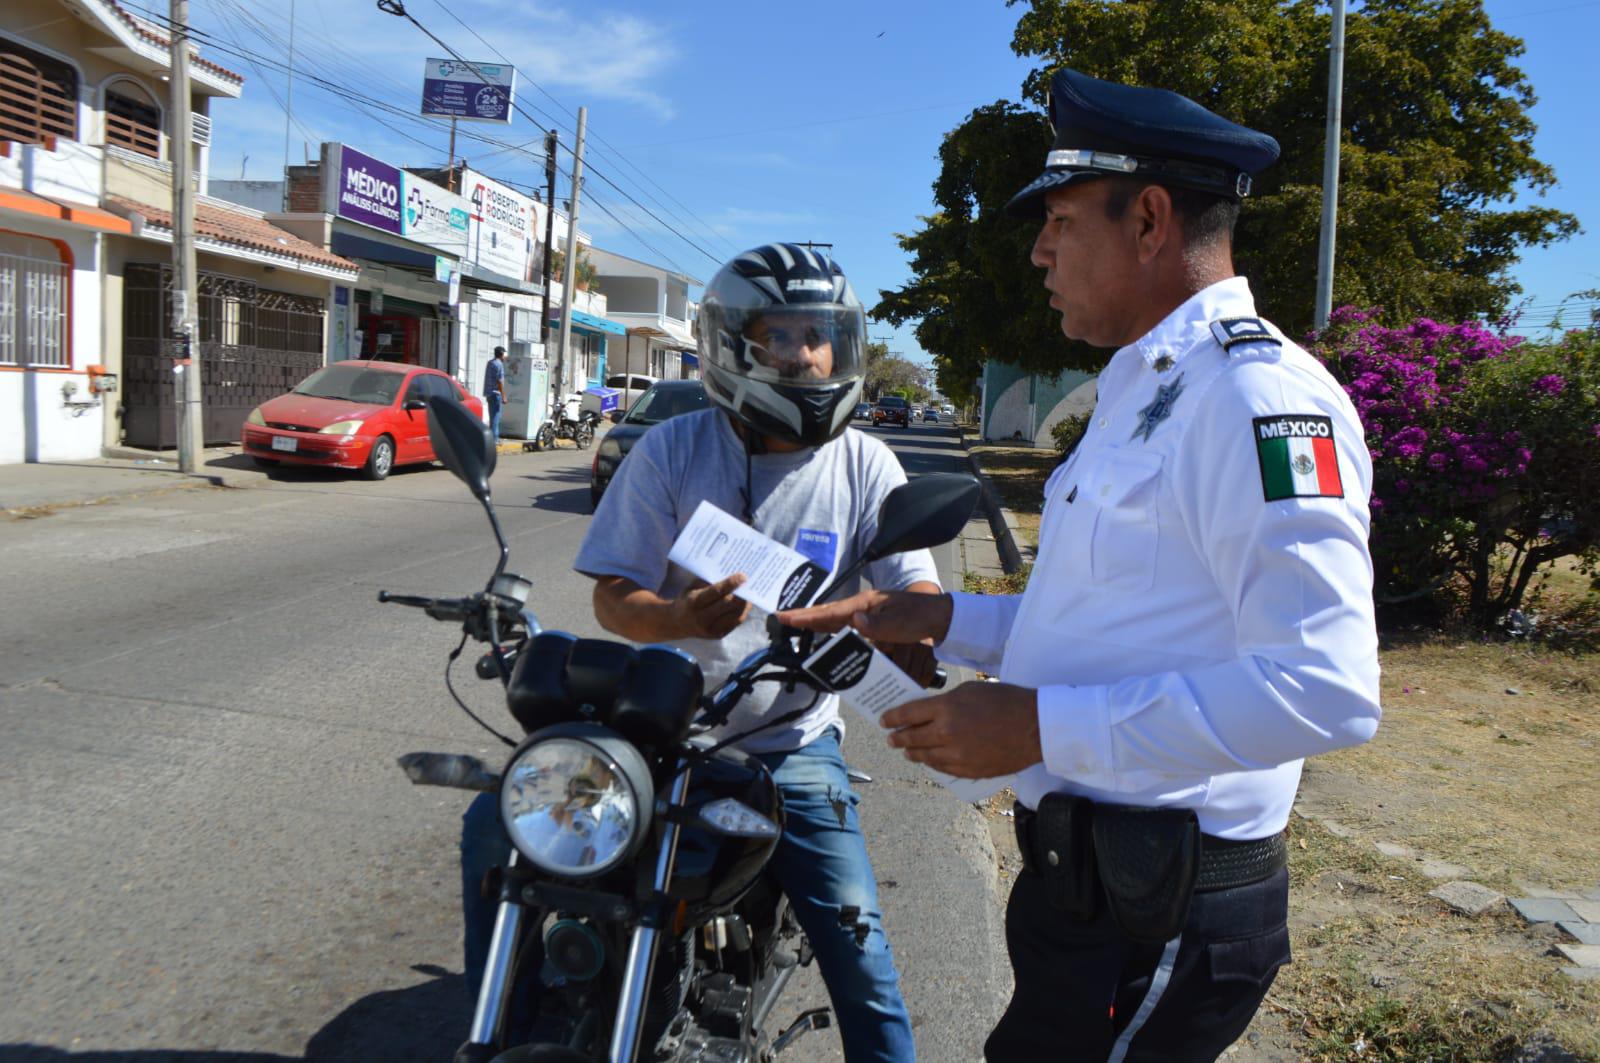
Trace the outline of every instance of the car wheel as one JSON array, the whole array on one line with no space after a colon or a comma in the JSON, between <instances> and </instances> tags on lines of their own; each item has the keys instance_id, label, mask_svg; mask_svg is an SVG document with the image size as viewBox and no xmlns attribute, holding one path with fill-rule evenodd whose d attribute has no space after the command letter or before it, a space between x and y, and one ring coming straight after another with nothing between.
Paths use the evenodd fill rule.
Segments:
<instances>
[{"instance_id":1,"label":"car wheel","mask_svg":"<svg viewBox=\"0 0 1600 1063\"><path fill-rule=\"evenodd\" d=\"M585 422L578 426L575 435L575 442L578 449L585 450L594 440L594 428L592 424Z\"/></svg>"},{"instance_id":2,"label":"car wheel","mask_svg":"<svg viewBox=\"0 0 1600 1063\"><path fill-rule=\"evenodd\" d=\"M394 443L388 436L380 436L373 444L363 472L366 479L376 481L385 479L392 469L394 462Z\"/></svg>"},{"instance_id":3,"label":"car wheel","mask_svg":"<svg viewBox=\"0 0 1600 1063\"><path fill-rule=\"evenodd\" d=\"M252 456L255 464L264 469L270 469L277 468L281 462L277 459L258 456Z\"/></svg>"},{"instance_id":4,"label":"car wheel","mask_svg":"<svg viewBox=\"0 0 1600 1063\"><path fill-rule=\"evenodd\" d=\"M556 435L552 426L547 423L540 427L535 437L536 449L545 450L552 448L556 440Z\"/></svg>"},{"instance_id":5,"label":"car wheel","mask_svg":"<svg viewBox=\"0 0 1600 1063\"><path fill-rule=\"evenodd\" d=\"M592 513L596 511L603 494L603 490L591 486L590 499L591 504L590 511Z\"/></svg>"}]
</instances>

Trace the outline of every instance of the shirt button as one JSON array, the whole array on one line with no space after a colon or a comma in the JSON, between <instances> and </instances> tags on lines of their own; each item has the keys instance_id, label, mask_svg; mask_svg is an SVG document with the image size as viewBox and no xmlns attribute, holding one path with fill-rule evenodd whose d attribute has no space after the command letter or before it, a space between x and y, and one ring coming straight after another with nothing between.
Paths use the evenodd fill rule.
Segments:
<instances>
[{"instance_id":1,"label":"shirt button","mask_svg":"<svg viewBox=\"0 0 1600 1063\"><path fill-rule=\"evenodd\" d=\"M1110 486L1109 484L1105 484L1101 486L1099 493L1103 497L1109 494Z\"/></svg>"},{"instance_id":2,"label":"shirt button","mask_svg":"<svg viewBox=\"0 0 1600 1063\"><path fill-rule=\"evenodd\" d=\"M1060 858L1058 854L1054 849L1047 852L1046 857L1047 862L1052 866L1058 866L1060 863Z\"/></svg>"},{"instance_id":3,"label":"shirt button","mask_svg":"<svg viewBox=\"0 0 1600 1063\"><path fill-rule=\"evenodd\" d=\"M1098 426L1104 429L1107 425L1107 420L1104 416L1098 419Z\"/></svg>"}]
</instances>

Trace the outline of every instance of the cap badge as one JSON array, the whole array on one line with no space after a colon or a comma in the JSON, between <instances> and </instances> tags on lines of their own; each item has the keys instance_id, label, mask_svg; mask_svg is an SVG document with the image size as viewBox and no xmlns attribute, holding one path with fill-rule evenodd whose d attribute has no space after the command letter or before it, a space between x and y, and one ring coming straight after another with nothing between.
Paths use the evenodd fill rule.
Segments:
<instances>
[{"instance_id":1,"label":"cap badge","mask_svg":"<svg viewBox=\"0 0 1600 1063\"><path fill-rule=\"evenodd\" d=\"M1156 427L1170 415L1172 408L1183 390L1183 375L1181 374L1169 383L1159 387L1151 403L1141 409L1139 413L1141 418L1130 439L1148 442Z\"/></svg>"}]
</instances>

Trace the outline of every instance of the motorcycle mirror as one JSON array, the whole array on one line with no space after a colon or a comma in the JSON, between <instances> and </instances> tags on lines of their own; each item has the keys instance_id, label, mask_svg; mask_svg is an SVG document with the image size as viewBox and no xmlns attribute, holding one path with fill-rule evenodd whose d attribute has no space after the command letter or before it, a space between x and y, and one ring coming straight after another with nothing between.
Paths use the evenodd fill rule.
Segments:
<instances>
[{"instance_id":1,"label":"motorcycle mirror","mask_svg":"<svg viewBox=\"0 0 1600 1063\"><path fill-rule=\"evenodd\" d=\"M891 491L880 506L878 532L866 551L856 563L837 575L827 588L814 599L813 603L825 602L869 563L897 553L927 548L949 541L959 535L975 509L981 493L981 487L976 478L966 474L926 474Z\"/></svg>"},{"instance_id":2,"label":"motorcycle mirror","mask_svg":"<svg viewBox=\"0 0 1600 1063\"><path fill-rule=\"evenodd\" d=\"M496 465L497 447L488 427L461 403L452 399L436 396L428 399L428 415L429 436L436 457L484 503L490 498L489 479Z\"/></svg>"},{"instance_id":3,"label":"motorcycle mirror","mask_svg":"<svg viewBox=\"0 0 1600 1063\"><path fill-rule=\"evenodd\" d=\"M896 488L885 498L880 509L877 534L865 554L865 561L872 562L894 554L940 545L957 537L975 510L981 491L978 481L968 474L927 474Z\"/></svg>"}]
</instances>

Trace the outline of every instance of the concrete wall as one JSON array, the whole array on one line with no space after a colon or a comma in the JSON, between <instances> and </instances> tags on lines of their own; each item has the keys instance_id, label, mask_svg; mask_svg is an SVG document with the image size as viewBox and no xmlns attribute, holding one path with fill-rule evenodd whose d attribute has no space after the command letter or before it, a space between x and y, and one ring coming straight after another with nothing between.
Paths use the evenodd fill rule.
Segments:
<instances>
[{"instance_id":1,"label":"concrete wall","mask_svg":"<svg viewBox=\"0 0 1600 1063\"><path fill-rule=\"evenodd\" d=\"M1054 446L1051 430L1064 418L1086 412L1093 407L1096 393L1094 375L1077 371L1065 371L1055 376L1024 373L1015 366L997 362L985 364L983 387L982 435L984 439L998 442L1011 440L1042 447Z\"/></svg>"},{"instance_id":2,"label":"concrete wall","mask_svg":"<svg viewBox=\"0 0 1600 1063\"><path fill-rule=\"evenodd\" d=\"M102 327L100 274L102 237L72 226L33 225L27 235L50 238L65 243L72 262L69 314L71 366L64 369L0 368L0 463L85 460L100 457L105 405L89 393L88 365L102 363ZM74 392L68 397L62 389L70 385ZM86 407L76 407L68 403L95 403ZM0 227L10 227L2 219Z\"/></svg>"},{"instance_id":3,"label":"concrete wall","mask_svg":"<svg viewBox=\"0 0 1600 1063\"><path fill-rule=\"evenodd\" d=\"M598 279L596 286L605 293L610 311L617 313L654 314L658 312L659 286L653 278L606 275Z\"/></svg>"}]
</instances>

